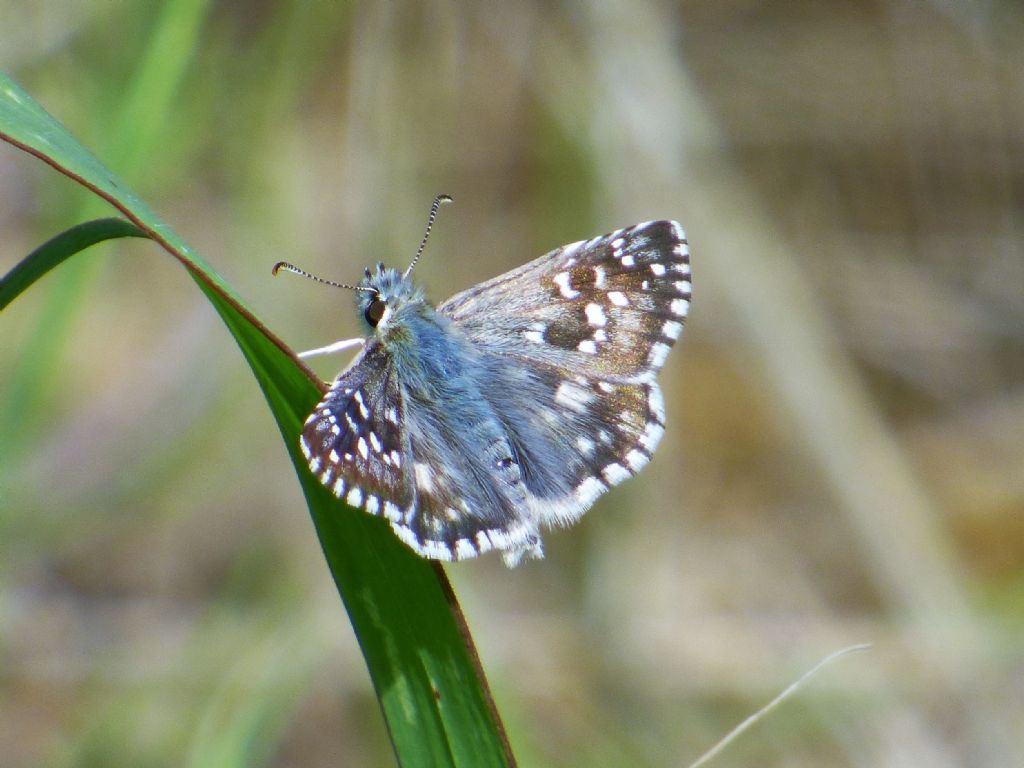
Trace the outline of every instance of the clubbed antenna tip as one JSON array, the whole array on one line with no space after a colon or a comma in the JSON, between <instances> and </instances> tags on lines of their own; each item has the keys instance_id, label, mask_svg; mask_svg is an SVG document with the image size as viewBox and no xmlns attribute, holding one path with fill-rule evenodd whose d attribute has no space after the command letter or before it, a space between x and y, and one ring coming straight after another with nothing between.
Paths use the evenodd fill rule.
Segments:
<instances>
[{"instance_id":1,"label":"clubbed antenna tip","mask_svg":"<svg viewBox=\"0 0 1024 768\"><path fill-rule=\"evenodd\" d=\"M407 277L413 270L424 250L439 209L442 204L453 201L452 197L446 194L440 194L434 200L431 207L424 235L414 258L402 277Z\"/></svg>"},{"instance_id":2,"label":"clubbed antenna tip","mask_svg":"<svg viewBox=\"0 0 1024 768\"><path fill-rule=\"evenodd\" d=\"M275 264L272 269L272 275L276 276L281 269L321 283L335 287L359 291L363 291L377 293L375 289L363 286L355 286L334 281L322 278L306 271L288 262L282 261Z\"/></svg>"}]
</instances>

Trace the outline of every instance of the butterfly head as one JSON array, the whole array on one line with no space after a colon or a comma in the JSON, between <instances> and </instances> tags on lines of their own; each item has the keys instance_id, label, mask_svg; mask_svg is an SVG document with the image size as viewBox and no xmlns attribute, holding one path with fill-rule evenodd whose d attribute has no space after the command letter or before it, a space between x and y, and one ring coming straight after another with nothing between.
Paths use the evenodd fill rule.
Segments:
<instances>
[{"instance_id":1,"label":"butterfly head","mask_svg":"<svg viewBox=\"0 0 1024 768\"><path fill-rule=\"evenodd\" d=\"M354 290L357 294L357 305L360 316L377 335L383 334L387 329L408 312L426 304L423 293L412 281L410 276L424 249L439 208L444 203L452 201L450 196L442 194L437 196L433 202L423 238L413 260L404 272L378 264L376 270L366 269L364 279L356 286L328 280L309 273L287 262L278 262L271 271L275 275L282 269L331 286Z\"/></svg>"},{"instance_id":2,"label":"butterfly head","mask_svg":"<svg viewBox=\"0 0 1024 768\"><path fill-rule=\"evenodd\" d=\"M400 274L396 269L386 268L383 263L378 263L376 271L366 270L364 278L357 289L358 293L357 303L360 314L364 321L380 335L409 309L425 303L422 291L411 281L410 276L423 251L439 209L442 204L452 201L450 196L443 194L437 196L432 204L425 232L415 256L406 270Z\"/></svg>"},{"instance_id":3,"label":"butterfly head","mask_svg":"<svg viewBox=\"0 0 1024 768\"><path fill-rule=\"evenodd\" d=\"M381 262L374 271L367 269L357 291L357 305L360 316L370 327L378 332L383 332L396 318L401 316L406 308L424 302L422 290L414 284L408 274L404 274L393 268L387 268Z\"/></svg>"}]
</instances>

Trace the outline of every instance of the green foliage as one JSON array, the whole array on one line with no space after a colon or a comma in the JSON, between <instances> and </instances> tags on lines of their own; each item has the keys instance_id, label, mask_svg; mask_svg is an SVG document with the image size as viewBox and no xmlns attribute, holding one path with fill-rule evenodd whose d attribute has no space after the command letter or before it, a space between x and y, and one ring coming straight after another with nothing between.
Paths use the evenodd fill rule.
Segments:
<instances>
[{"instance_id":1,"label":"green foliage","mask_svg":"<svg viewBox=\"0 0 1024 768\"><path fill-rule=\"evenodd\" d=\"M326 557L362 649L399 761L404 766L481 766L514 764L456 601L441 568L414 555L394 537L386 523L343 505L310 475L296 445L301 424L322 394L322 386L282 343L249 311L215 272L166 224L13 81L0 73L0 138L33 154L112 204L131 222L108 219L88 222L68 230L39 248L0 281L0 308L7 305L33 282L68 257L104 239L129 236L147 236L176 258L189 272L231 331L265 395L299 478ZM240 752L240 748L221 742L217 750ZM237 728L243 735L253 730L243 722Z\"/></svg>"}]
</instances>

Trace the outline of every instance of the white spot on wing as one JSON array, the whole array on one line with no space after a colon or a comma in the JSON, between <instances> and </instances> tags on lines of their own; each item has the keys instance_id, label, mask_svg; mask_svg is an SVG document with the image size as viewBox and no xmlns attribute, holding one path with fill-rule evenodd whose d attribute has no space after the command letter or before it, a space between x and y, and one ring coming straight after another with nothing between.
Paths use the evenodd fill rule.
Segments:
<instances>
[{"instance_id":1,"label":"white spot on wing","mask_svg":"<svg viewBox=\"0 0 1024 768\"><path fill-rule=\"evenodd\" d=\"M453 553L443 542L435 541L420 541L411 529L404 525L392 523L392 527L398 537L418 553L427 558L447 561L452 559Z\"/></svg>"},{"instance_id":2,"label":"white spot on wing","mask_svg":"<svg viewBox=\"0 0 1024 768\"><path fill-rule=\"evenodd\" d=\"M362 506L363 496L361 489L357 487L353 487L349 492L345 500L352 506L357 508Z\"/></svg>"},{"instance_id":3,"label":"white spot on wing","mask_svg":"<svg viewBox=\"0 0 1024 768\"><path fill-rule=\"evenodd\" d=\"M616 463L611 463L602 470L602 474L609 485L615 485L630 477L630 472L620 464Z\"/></svg>"},{"instance_id":4,"label":"white spot on wing","mask_svg":"<svg viewBox=\"0 0 1024 768\"><path fill-rule=\"evenodd\" d=\"M563 297L568 298L574 298L580 295L580 292L572 288L570 284L570 275L567 271L556 274L552 281L558 286Z\"/></svg>"},{"instance_id":5,"label":"white spot on wing","mask_svg":"<svg viewBox=\"0 0 1024 768\"><path fill-rule=\"evenodd\" d=\"M383 513L386 518L392 522L396 522L402 520L402 515L401 511L397 505L390 501L385 501L383 507Z\"/></svg>"},{"instance_id":6,"label":"white spot on wing","mask_svg":"<svg viewBox=\"0 0 1024 768\"><path fill-rule=\"evenodd\" d=\"M422 551L425 556L432 559L445 560L452 560L454 555L450 548L444 542L438 541L427 541L422 544Z\"/></svg>"},{"instance_id":7,"label":"white spot on wing","mask_svg":"<svg viewBox=\"0 0 1024 768\"><path fill-rule=\"evenodd\" d=\"M639 442L649 453L653 453L664 433L664 427L657 422L651 421L646 425L644 433L640 438Z\"/></svg>"},{"instance_id":8,"label":"white spot on wing","mask_svg":"<svg viewBox=\"0 0 1024 768\"><path fill-rule=\"evenodd\" d=\"M685 299L674 299L670 304L670 309L676 316L684 316L687 314L689 307L689 301Z\"/></svg>"},{"instance_id":9,"label":"white spot on wing","mask_svg":"<svg viewBox=\"0 0 1024 768\"><path fill-rule=\"evenodd\" d=\"M667 271L665 265L656 262L650 264L650 269L652 273L656 276L660 276L664 275Z\"/></svg>"},{"instance_id":10,"label":"white spot on wing","mask_svg":"<svg viewBox=\"0 0 1024 768\"><path fill-rule=\"evenodd\" d=\"M649 390L648 397L648 407L655 416L658 422L664 423L665 419L664 400L660 388L656 385L652 385Z\"/></svg>"},{"instance_id":11,"label":"white spot on wing","mask_svg":"<svg viewBox=\"0 0 1024 768\"><path fill-rule=\"evenodd\" d=\"M564 246L560 249L563 257L571 257L578 251L585 241L581 240ZM575 263L575 259L567 258L567 262Z\"/></svg>"},{"instance_id":12,"label":"white spot on wing","mask_svg":"<svg viewBox=\"0 0 1024 768\"><path fill-rule=\"evenodd\" d=\"M455 555L457 559L464 559L476 556L477 550L469 540L465 539L458 539L455 544Z\"/></svg>"},{"instance_id":13,"label":"white spot on wing","mask_svg":"<svg viewBox=\"0 0 1024 768\"><path fill-rule=\"evenodd\" d=\"M629 301L626 295L619 291L610 291L607 295L609 299L614 305L622 307L629 305Z\"/></svg>"},{"instance_id":14,"label":"white spot on wing","mask_svg":"<svg viewBox=\"0 0 1024 768\"><path fill-rule=\"evenodd\" d=\"M578 502L584 510L593 504L593 503L606 489L605 484L595 477L588 477L576 488L575 495Z\"/></svg>"},{"instance_id":15,"label":"white spot on wing","mask_svg":"<svg viewBox=\"0 0 1024 768\"><path fill-rule=\"evenodd\" d=\"M598 327L602 327L606 325L607 321L607 317L603 308L599 305L595 303L589 303L585 308L585 313L588 320L589 324Z\"/></svg>"},{"instance_id":16,"label":"white spot on wing","mask_svg":"<svg viewBox=\"0 0 1024 768\"><path fill-rule=\"evenodd\" d=\"M360 437L357 442L357 450L360 455L364 460L368 458L368 448L366 440L362 437Z\"/></svg>"},{"instance_id":17,"label":"white spot on wing","mask_svg":"<svg viewBox=\"0 0 1024 768\"><path fill-rule=\"evenodd\" d=\"M649 461L649 457L645 454L638 450L634 449L626 454L625 459L630 468L634 472L636 472L643 468Z\"/></svg>"},{"instance_id":18,"label":"white spot on wing","mask_svg":"<svg viewBox=\"0 0 1024 768\"><path fill-rule=\"evenodd\" d=\"M630 253L621 257L620 262L625 267L631 267L635 265L635 259Z\"/></svg>"},{"instance_id":19,"label":"white spot on wing","mask_svg":"<svg viewBox=\"0 0 1024 768\"><path fill-rule=\"evenodd\" d=\"M567 381L563 381L559 386L555 394L555 403L580 413L586 412L588 403L596 396L591 392L575 383Z\"/></svg>"},{"instance_id":20,"label":"white spot on wing","mask_svg":"<svg viewBox=\"0 0 1024 768\"><path fill-rule=\"evenodd\" d=\"M652 346L649 355L648 364L654 368L660 368L663 364L671 348L669 345L662 342L655 342Z\"/></svg>"},{"instance_id":21,"label":"white spot on wing","mask_svg":"<svg viewBox=\"0 0 1024 768\"><path fill-rule=\"evenodd\" d=\"M584 340L577 345L577 349L582 352L589 354L597 354L597 348L596 343L592 340Z\"/></svg>"},{"instance_id":22,"label":"white spot on wing","mask_svg":"<svg viewBox=\"0 0 1024 768\"><path fill-rule=\"evenodd\" d=\"M662 335L666 338L674 340L678 338L683 328L681 323L674 321L666 321L662 327Z\"/></svg>"},{"instance_id":23,"label":"white spot on wing","mask_svg":"<svg viewBox=\"0 0 1024 768\"><path fill-rule=\"evenodd\" d=\"M576 441L576 445L583 454L588 456L592 454L596 445L593 440L585 436L579 436Z\"/></svg>"},{"instance_id":24,"label":"white spot on wing","mask_svg":"<svg viewBox=\"0 0 1024 768\"><path fill-rule=\"evenodd\" d=\"M357 390L354 394L353 398L356 402L358 404L361 417L365 420L369 417L369 411L365 405L361 391Z\"/></svg>"},{"instance_id":25,"label":"white spot on wing","mask_svg":"<svg viewBox=\"0 0 1024 768\"><path fill-rule=\"evenodd\" d=\"M433 482L434 478L432 470L428 464L417 462L414 465L414 469L417 485L421 490L429 492L433 489Z\"/></svg>"}]
</instances>

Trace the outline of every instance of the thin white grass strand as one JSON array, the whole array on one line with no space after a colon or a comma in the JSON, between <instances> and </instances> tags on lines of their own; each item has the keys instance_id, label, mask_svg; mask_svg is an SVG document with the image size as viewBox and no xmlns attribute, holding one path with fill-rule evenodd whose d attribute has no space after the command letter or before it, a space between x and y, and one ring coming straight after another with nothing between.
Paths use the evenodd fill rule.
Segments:
<instances>
[{"instance_id":1,"label":"thin white grass strand","mask_svg":"<svg viewBox=\"0 0 1024 768\"><path fill-rule=\"evenodd\" d=\"M856 652L865 651L871 648L871 644L857 644L839 650L829 654L798 679L786 688L767 704L740 723L687 768L697 768L704 765L716 756L741 734L752 726L794 693L819 671L832 662L846 655Z\"/></svg>"}]
</instances>

